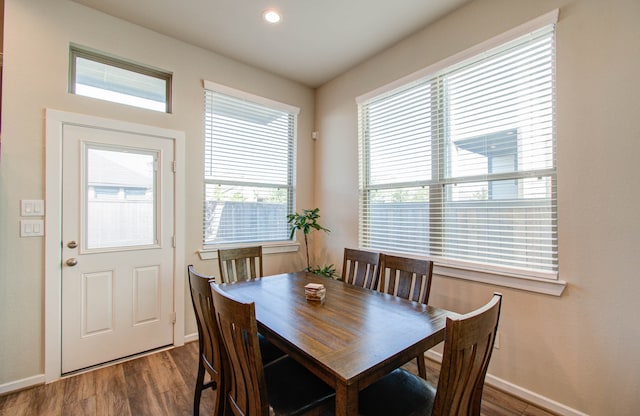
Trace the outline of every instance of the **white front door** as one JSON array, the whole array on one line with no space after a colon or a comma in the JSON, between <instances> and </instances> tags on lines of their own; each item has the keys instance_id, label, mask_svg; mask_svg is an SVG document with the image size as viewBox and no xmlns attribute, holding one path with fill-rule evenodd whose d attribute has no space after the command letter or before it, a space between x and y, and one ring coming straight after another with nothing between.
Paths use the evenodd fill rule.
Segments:
<instances>
[{"instance_id":1,"label":"white front door","mask_svg":"<svg viewBox=\"0 0 640 416\"><path fill-rule=\"evenodd\" d=\"M62 374L160 347L173 343L173 325L175 318L173 307L174 257L174 183L173 172L174 150L172 140L141 134L65 124L62 135Z\"/></svg>"}]
</instances>

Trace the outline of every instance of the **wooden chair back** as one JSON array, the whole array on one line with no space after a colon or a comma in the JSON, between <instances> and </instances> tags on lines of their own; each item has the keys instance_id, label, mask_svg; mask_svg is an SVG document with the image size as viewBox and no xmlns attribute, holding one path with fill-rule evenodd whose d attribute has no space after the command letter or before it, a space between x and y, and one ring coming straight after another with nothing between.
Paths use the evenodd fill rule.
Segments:
<instances>
[{"instance_id":1,"label":"wooden chair back","mask_svg":"<svg viewBox=\"0 0 640 416\"><path fill-rule=\"evenodd\" d=\"M409 258L384 254L381 254L379 265L380 281L378 289L379 291L423 304L428 304L429 297L432 278L433 262L426 260ZM416 358L419 376L426 380L427 377L424 353L420 353Z\"/></svg>"},{"instance_id":2,"label":"wooden chair back","mask_svg":"<svg viewBox=\"0 0 640 416\"><path fill-rule=\"evenodd\" d=\"M417 259L381 254L379 266L380 280L379 291L424 304L428 304L433 270L433 262L428 260Z\"/></svg>"},{"instance_id":3,"label":"wooden chair back","mask_svg":"<svg viewBox=\"0 0 640 416\"><path fill-rule=\"evenodd\" d=\"M234 299L220 289L217 284L211 283L211 287L216 317L220 330L221 337L226 349L229 359L230 375L227 379L229 384L227 391L227 407L235 416L246 416L250 415L263 416L269 415L269 405L264 370L261 360L254 303L244 303Z\"/></svg>"},{"instance_id":4,"label":"wooden chair back","mask_svg":"<svg viewBox=\"0 0 640 416\"><path fill-rule=\"evenodd\" d=\"M221 283L233 283L239 281L244 281L263 276L262 255L262 246L249 247L228 249L218 249L218 260L220 271Z\"/></svg>"},{"instance_id":5,"label":"wooden chair back","mask_svg":"<svg viewBox=\"0 0 640 416\"><path fill-rule=\"evenodd\" d=\"M357 286L369 289L376 289L378 284L379 277L378 268L380 253L354 249L344 248L342 275L344 282Z\"/></svg>"},{"instance_id":6,"label":"wooden chair back","mask_svg":"<svg viewBox=\"0 0 640 416\"><path fill-rule=\"evenodd\" d=\"M480 415L480 411L484 382L496 336L501 306L502 295L496 292L491 300L484 306L457 319L447 318L443 357L432 415L443 416Z\"/></svg>"},{"instance_id":7,"label":"wooden chair back","mask_svg":"<svg viewBox=\"0 0 640 416\"><path fill-rule=\"evenodd\" d=\"M189 264L188 269L189 282L192 302L196 319L198 333L199 357L198 373L196 383L196 389L194 403L194 415L199 414L200 396L203 388L211 388L217 392L215 415L221 415L223 401L221 391L223 386L222 367L225 354L214 313L212 296L209 282L214 278L196 272L193 266ZM210 375L210 383L204 383L204 370Z\"/></svg>"}]
</instances>

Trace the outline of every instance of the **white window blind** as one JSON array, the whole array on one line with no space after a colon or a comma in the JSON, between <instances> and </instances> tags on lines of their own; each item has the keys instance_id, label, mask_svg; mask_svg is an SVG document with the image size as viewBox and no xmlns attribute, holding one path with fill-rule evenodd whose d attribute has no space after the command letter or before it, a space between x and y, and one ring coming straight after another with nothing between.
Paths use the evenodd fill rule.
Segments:
<instances>
[{"instance_id":1,"label":"white window blind","mask_svg":"<svg viewBox=\"0 0 640 416\"><path fill-rule=\"evenodd\" d=\"M288 240L289 236L286 216L294 211L295 190L294 185L294 164L297 110L246 94L239 92L236 96L205 88L204 226L204 246L223 244L251 243Z\"/></svg>"},{"instance_id":2,"label":"white window blind","mask_svg":"<svg viewBox=\"0 0 640 416\"><path fill-rule=\"evenodd\" d=\"M476 56L378 96L359 103L360 195L360 245L367 248L429 256L442 261L467 262L482 266L542 272L546 277L558 277L555 135L555 76L554 25L548 25Z\"/></svg>"}]
</instances>

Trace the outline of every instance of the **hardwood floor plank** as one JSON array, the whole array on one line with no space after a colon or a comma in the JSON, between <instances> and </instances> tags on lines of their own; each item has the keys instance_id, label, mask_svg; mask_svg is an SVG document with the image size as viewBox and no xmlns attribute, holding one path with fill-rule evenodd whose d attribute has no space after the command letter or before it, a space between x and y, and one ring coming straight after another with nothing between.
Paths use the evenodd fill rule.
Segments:
<instances>
[{"instance_id":1,"label":"hardwood floor plank","mask_svg":"<svg viewBox=\"0 0 640 416\"><path fill-rule=\"evenodd\" d=\"M19 405L11 406L5 406L1 408L0 409L0 416L28 416L26 407L21 404L17 404Z\"/></svg>"},{"instance_id":2,"label":"hardwood floor plank","mask_svg":"<svg viewBox=\"0 0 640 416\"><path fill-rule=\"evenodd\" d=\"M192 397L186 397L183 391L175 390L169 390L162 393L160 396L164 409L166 409L166 414L181 416L188 416L192 415L193 404ZM206 415L207 413L201 410L201 414Z\"/></svg>"},{"instance_id":3,"label":"hardwood floor plank","mask_svg":"<svg viewBox=\"0 0 640 416\"><path fill-rule=\"evenodd\" d=\"M483 399L481 407L481 416L521 416L522 413L513 409L506 408L501 406L497 404Z\"/></svg>"},{"instance_id":4,"label":"hardwood floor plank","mask_svg":"<svg viewBox=\"0 0 640 416\"><path fill-rule=\"evenodd\" d=\"M38 386L25 390L0 396L0 416L32 416L37 415L62 416L191 416L193 409L193 398L197 368L198 342L192 342L183 346L66 378L50 384ZM554 414L498 390L485 384L481 416L554 416ZM213 414L215 406L215 395L210 388L202 393L200 415ZM437 384L439 364L427 359L427 379L430 383ZM415 359L402 367L417 374L417 368Z\"/></svg>"},{"instance_id":5,"label":"hardwood floor plank","mask_svg":"<svg viewBox=\"0 0 640 416\"><path fill-rule=\"evenodd\" d=\"M65 416L95 416L98 414L97 409L97 404L95 395L89 397L75 401L71 401L63 403L62 411L61 414Z\"/></svg>"},{"instance_id":6,"label":"hardwood floor plank","mask_svg":"<svg viewBox=\"0 0 640 416\"><path fill-rule=\"evenodd\" d=\"M198 345L197 341L185 344L183 347L177 348L167 351L171 356L184 381L186 388L186 398L191 409L192 409L193 403L197 370ZM215 394L210 388L202 392L200 407L200 413L204 415L209 414L213 414L215 407ZM206 381L208 376L204 376Z\"/></svg>"},{"instance_id":7,"label":"hardwood floor plank","mask_svg":"<svg viewBox=\"0 0 640 416\"><path fill-rule=\"evenodd\" d=\"M521 415L529 405L528 403L521 400L513 396L504 393L500 391L489 385L485 384L483 391L483 401L491 402L494 405L504 408L512 410L517 414Z\"/></svg>"},{"instance_id":8,"label":"hardwood floor plank","mask_svg":"<svg viewBox=\"0 0 640 416\"><path fill-rule=\"evenodd\" d=\"M123 363L95 370L96 409L99 416L114 416L118 415L125 416L133 416L130 408L127 393L127 386L124 375Z\"/></svg>"},{"instance_id":9,"label":"hardwood floor plank","mask_svg":"<svg viewBox=\"0 0 640 416\"><path fill-rule=\"evenodd\" d=\"M95 387L95 372L93 371L84 373L59 381L64 383L64 389L63 406L67 404L72 404L76 402L79 402L92 397L95 399L96 392Z\"/></svg>"},{"instance_id":10,"label":"hardwood floor plank","mask_svg":"<svg viewBox=\"0 0 640 416\"><path fill-rule=\"evenodd\" d=\"M146 415L163 414L163 407L160 402L148 362L147 357L143 357L138 359L123 363L123 369L125 381L126 381L128 402L132 415Z\"/></svg>"},{"instance_id":11,"label":"hardwood floor plank","mask_svg":"<svg viewBox=\"0 0 640 416\"><path fill-rule=\"evenodd\" d=\"M36 387L34 393L31 397L26 408L26 414L31 415L60 415L62 411L62 406L64 394L64 382L60 383L53 383Z\"/></svg>"},{"instance_id":12,"label":"hardwood floor plank","mask_svg":"<svg viewBox=\"0 0 640 416\"><path fill-rule=\"evenodd\" d=\"M166 364L165 371L159 375L166 379L171 381L167 390L162 394L167 404L167 408L171 404L172 414L183 414L188 415L192 414L193 398L193 393L195 386L195 378L193 373L188 377L193 381L187 382L180 372L172 356L167 351L166 356ZM197 354L190 359L194 361Z\"/></svg>"},{"instance_id":13,"label":"hardwood floor plank","mask_svg":"<svg viewBox=\"0 0 640 416\"><path fill-rule=\"evenodd\" d=\"M15 409L20 409L26 407L33 396L32 391L39 386L36 386L29 389L25 389L14 393L7 394L0 396L0 415L8 414L12 413L3 413L8 411L10 409L14 409L14 411L18 411Z\"/></svg>"},{"instance_id":14,"label":"hardwood floor plank","mask_svg":"<svg viewBox=\"0 0 640 416\"><path fill-rule=\"evenodd\" d=\"M178 389L179 390L186 390L186 383L171 356L167 351L164 351L153 355L154 362L152 364L150 356L147 359L147 364L150 368L152 377L157 391L161 393Z\"/></svg>"},{"instance_id":15,"label":"hardwood floor plank","mask_svg":"<svg viewBox=\"0 0 640 416\"><path fill-rule=\"evenodd\" d=\"M197 367L198 343L195 341L186 344L182 347L169 350L167 353L170 354L180 373L184 381L190 388L195 386L195 379L197 372Z\"/></svg>"}]
</instances>

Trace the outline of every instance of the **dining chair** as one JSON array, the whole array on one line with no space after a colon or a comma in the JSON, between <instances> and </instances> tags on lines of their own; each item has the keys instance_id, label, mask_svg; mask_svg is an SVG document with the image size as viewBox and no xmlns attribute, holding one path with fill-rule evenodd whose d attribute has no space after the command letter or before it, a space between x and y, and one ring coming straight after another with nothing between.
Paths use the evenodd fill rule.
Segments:
<instances>
[{"instance_id":1,"label":"dining chair","mask_svg":"<svg viewBox=\"0 0 640 416\"><path fill-rule=\"evenodd\" d=\"M249 247L226 249L218 249L218 261L220 272L221 283L231 283L248 280L254 278L258 278L263 276L262 256L262 246Z\"/></svg>"},{"instance_id":2,"label":"dining chair","mask_svg":"<svg viewBox=\"0 0 640 416\"><path fill-rule=\"evenodd\" d=\"M344 248L342 275L344 282L357 286L369 289L376 289L379 281L378 264L381 253L354 249Z\"/></svg>"},{"instance_id":3,"label":"dining chair","mask_svg":"<svg viewBox=\"0 0 640 416\"><path fill-rule=\"evenodd\" d=\"M221 336L229 358L230 373L228 378L227 401L228 410L235 416L285 416L318 414L330 410L334 405L335 391L329 386L291 358L286 357L266 366L262 365L257 333L257 322L255 312L255 303L246 303L232 297L213 281L210 285L215 307L215 312Z\"/></svg>"},{"instance_id":4,"label":"dining chair","mask_svg":"<svg viewBox=\"0 0 640 416\"><path fill-rule=\"evenodd\" d=\"M379 264L379 272L380 276L379 291L423 304L428 304L433 270L433 262L429 260L417 259L381 254ZM426 367L423 353L416 357L419 375L426 380Z\"/></svg>"},{"instance_id":5,"label":"dining chair","mask_svg":"<svg viewBox=\"0 0 640 416\"><path fill-rule=\"evenodd\" d=\"M359 414L366 416L480 416L481 402L485 377L491 356L497 331L502 299L502 294L494 293L492 299L485 305L474 311L456 318L447 318L443 356L437 388L423 379L401 368L393 371L363 390L359 396Z\"/></svg>"},{"instance_id":6,"label":"dining chair","mask_svg":"<svg viewBox=\"0 0 640 416\"><path fill-rule=\"evenodd\" d=\"M194 270L193 265L188 265L189 282L192 302L195 314L198 333L198 344L199 348L198 359L198 369L196 381L193 412L194 416L199 416L200 402L203 389L211 388L215 393L215 403L214 416L223 415L223 403L221 391L223 386L222 371L223 352L221 347L222 343L213 311L213 304L209 282L213 277L200 274ZM205 372L209 374L210 381L204 383Z\"/></svg>"},{"instance_id":7,"label":"dining chair","mask_svg":"<svg viewBox=\"0 0 640 416\"><path fill-rule=\"evenodd\" d=\"M198 354L198 371L196 379L193 416L199 416L201 395L203 390L210 388L215 392L215 403L214 416L222 415L224 400L221 392L225 381L221 378L223 364L227 361L214 312L214 306L211 293L210 282L216 281L213 276L205 275L196 271L193 265L187 266L191 297L197 324L199 353ZM269 342L264 337L259 336L259 345L263 362L266 366L276 361L286 354ZM209 374L210 381L204 382L205 372Z\"/></svg>"},{"instance_id":8,"label":"dining chair","mask_svg":"<svg viewBox=\"0 0 640 416\"><path fill-rule=\"evenodd\" d=\"M218 249L218 260L220 272L221 283L234 283L240 281L244 281L256 278L260 278L263 276L262 255L262 246L253 246L249 247L226 249ZM276 347L265 338L262 334L258 334L264 363L268 363L287 354Z\"/></svg>"}]
</instances>

